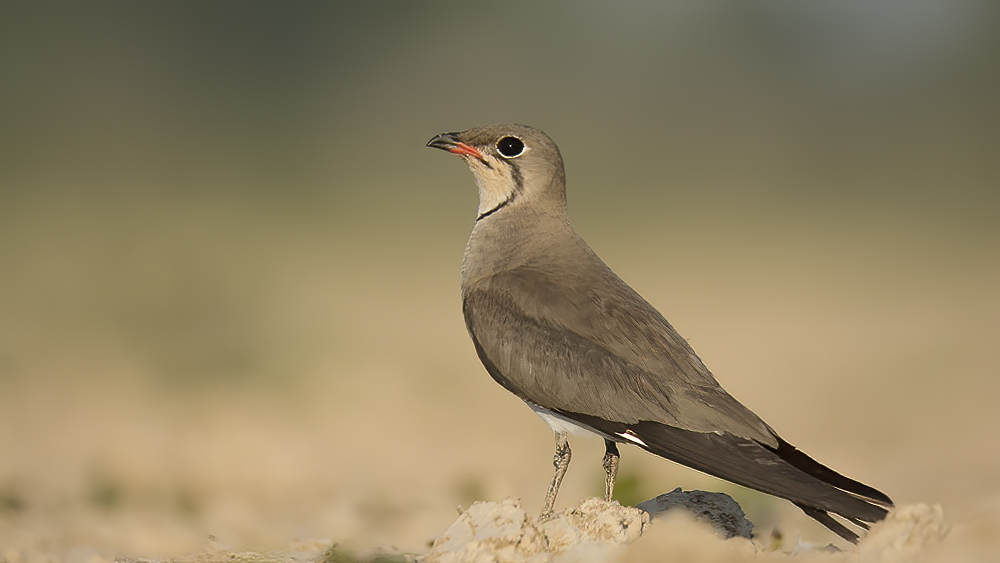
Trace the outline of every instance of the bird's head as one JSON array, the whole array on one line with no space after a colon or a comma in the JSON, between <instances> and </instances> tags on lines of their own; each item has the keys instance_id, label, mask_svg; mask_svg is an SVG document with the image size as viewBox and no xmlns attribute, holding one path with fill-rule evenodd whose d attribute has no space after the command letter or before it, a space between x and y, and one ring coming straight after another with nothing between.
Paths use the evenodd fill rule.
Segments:
<instances>
[{"instance_id":1,"label":"bird's head","mask_svg":"<svg viewBox=\"0 0 1000 563\"><path fill-rule=\"evenodd\" d=\"M442 133L431 139L426 146L442 149L461 156L468 164L475 177L479 190L479 218L484 218L505 207L529 203L536 208L549 206L558 211L565 210L565 177L562 159L557 146L544 132L528 126L511 124L500 124L473 128L455 133Z\"/></svg>"}]
</instances>

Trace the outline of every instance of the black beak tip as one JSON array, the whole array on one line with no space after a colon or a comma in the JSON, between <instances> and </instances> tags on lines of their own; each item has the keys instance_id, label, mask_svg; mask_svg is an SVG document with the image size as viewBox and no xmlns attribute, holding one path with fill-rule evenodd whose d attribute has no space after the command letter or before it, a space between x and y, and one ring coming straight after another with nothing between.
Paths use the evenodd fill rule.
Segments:
<instances>
[{"instance_id":1,"label":"black beak tip","mask_svg":"<svg viewBox=\"0 0 1000 563\"><path fill-rule=\"evenodd\" d=\"M443 133L435 136L426 143L427 147L435 148L448 151L457 146L460 141L455 133Z\"/></svg>"}]
</instances>

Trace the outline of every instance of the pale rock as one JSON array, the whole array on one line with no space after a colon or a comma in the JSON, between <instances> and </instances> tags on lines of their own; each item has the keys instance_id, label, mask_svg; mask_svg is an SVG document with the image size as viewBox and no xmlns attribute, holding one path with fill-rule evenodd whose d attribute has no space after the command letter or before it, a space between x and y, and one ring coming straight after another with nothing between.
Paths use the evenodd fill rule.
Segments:
<instances>
[{"instance_id":1,"label":"pale rock","mask_svg":"<svg viewBox=\"0 0 1000 563\"><path fill-rule=\"evenodd\" d=\"M464 512L433 544L430 552L419 560L429 563L474 562L521 563L545 563L558 560L593 561L604 561L616 546L636 540L649 522L649 515L638 509L598 499L589 499L544 521L528 516L515 498L499 502L477 502Z\"/></svg>"}]
</instances>

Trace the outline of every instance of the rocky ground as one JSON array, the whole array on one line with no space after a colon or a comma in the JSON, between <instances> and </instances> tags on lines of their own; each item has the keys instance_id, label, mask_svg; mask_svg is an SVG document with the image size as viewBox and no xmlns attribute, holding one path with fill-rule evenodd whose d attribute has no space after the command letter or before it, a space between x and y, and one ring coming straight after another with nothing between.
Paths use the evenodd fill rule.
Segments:
<instances>
[{"instance_id":1,"label":"rocky ground","mask_svg":"<svg viewBox=\"0 0 1000 563\"><path fill-rule=\"evenodd\" d=\"M710 517L699 511L705 505L698 501L686 505L676 500L669 509L652 515L643 510L593 498L543 521L526 513L517 499L509 499L499 502L478 502L463 510L453 524L423 553L402 553L383 549L360 555L330 542L316 541L298 542L279 552L246 551L216 546L195 554L168 560L172 563L405 563L414 562L437 563L520 563L634 561L772 561L781 560L866 563L934 560L949 533L941 508L921 504L899 507L883 522L876 525L854 550L844 552L834 547L804 543L784 544L779 537L751 538L731 534L717 510ZM120 558L118 563L163 563L157 560ZM738 504L727 516L743 518ZM7 561L16 563L17 558L8 556ZM90 562L97 563L102 559L95 556Z\"/></svg>"}]
</instances>

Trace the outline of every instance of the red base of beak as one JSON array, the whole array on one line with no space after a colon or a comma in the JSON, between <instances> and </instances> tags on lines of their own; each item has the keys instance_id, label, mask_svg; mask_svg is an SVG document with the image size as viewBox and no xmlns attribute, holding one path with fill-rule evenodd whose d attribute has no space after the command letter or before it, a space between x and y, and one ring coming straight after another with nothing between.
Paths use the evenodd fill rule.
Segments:
<instances>
[{"instance_id":1,"label":"red base of beak","mask_svg":"<svg viewBox=\"0 0 1000 563\"><path fill-rule=\"evenodd\" d=\"M460 142L448 151L454 154L472 156L478 159L483 160L483 156L476 148L471 146Z\"/></svg>"}]
</instances>

